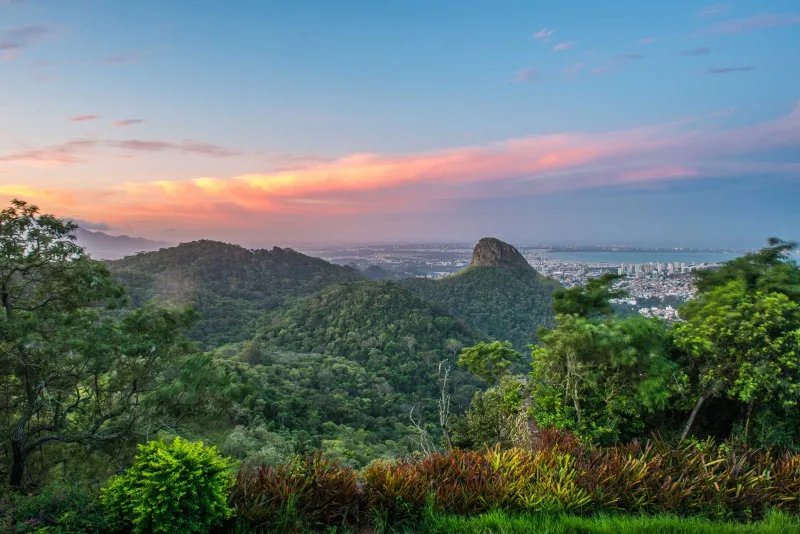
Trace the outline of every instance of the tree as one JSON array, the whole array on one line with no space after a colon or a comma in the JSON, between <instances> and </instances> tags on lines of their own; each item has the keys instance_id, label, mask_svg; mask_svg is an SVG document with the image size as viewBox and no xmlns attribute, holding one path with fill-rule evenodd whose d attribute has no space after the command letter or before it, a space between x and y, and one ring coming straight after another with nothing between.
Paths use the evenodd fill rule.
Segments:
<instances>
[{"instance_id":1,"label":"tree","mask_svg":"<svg viewBox=\"0 0 800 534\"><path fill-rule=\"evenodd\" d=\"M165 365L191 350L180 334L194 316L189 311L145 308L128 313L116 310L124 294L103 264L90 259L74 241L76 225L39 212L37 207L15 199L8 208L0 212L0 300L3 310L0 327L0 374L2 381L0 396L6 430L3 434L10 459L9 483L16 488L28 483L28 467L33 454L52 444L84 444L90 452L102 444L157 430L160 426L158 407L148 403L148 395L158 388L158 375Z\"/></svg>"},{"instance_id":2,"label":"tree","mask_svg":"<svg viewBox=\"0 0 800 534\"><path fill-rule=\"evenodd\" d=\"M463 348L459 356L458 365L491 385L497 384L502 377L508 373L511 365L521 359L522 355L513 349L511 343L506 341L495 341L491 343L482 342L470 347Z\"/></svg>"},{"instance_id":3,"label":"tree","mask_svg":"<svg viewBox=\"0 0 800 534\"><path fill-rule=\"evenodd\" d=\"M682 307L681 314L685 322L674 325L673 334L675 344L688 358L688 371L692 380L692 400L694 406L683 428L682 439L687 438L703 405L711 399L721 397L743 402L747 405L744 435L748 434L754 407L758 403L773 401L782 409L794 407L800 395L800 376L797 371L800 354L800 322L797 315L800 302L800 267L786 254L797 244L771 237L766 248L754 254L749 254L726 263L719 269L700 271L696 277L697 297Z\"/></svg>"},{"instance_id":4,"label":"tree","mask_svg":"<svg viewBox=\"0 0 800 534\"><path fill-rule=\"evenodd\" d=\"M776 401L781 409L794 409L800 399L800 305L782 293L749 292L746 280L733 280L720 287L709 290L685 308L686 322L675 325L674 336L676 346L689 355L695 378L695 405L682 431L682 440L688 436L704 403L718 395L747 403L744 436L748 434L754 406L758 402Z\"/></svg>"},{"instance_id":5,"label":"tree","mask_svg":"<svg viewBox=\"0 0 800 534\"><path fill-rule=\"evenodd\" d=\"M618 320L598 321L575 315L558 315L556 329L542 332L540 344L533 349L533 368L530 382L533 393L535 418L541 426L567 427L593 439L605 442L615 442L621 439L636 437L644 428L643 417L664 409L674 392L673 383L680 383L678 367L669 360L664 326L660 321L637 316Z\"/></svg>"},{"instance_id":6,"label":"tree","mask_svg":"<svg viewBox=\"0 0 800 534\"><path fill-rule=\"evenodd\" d=\"M607 273L600 277L589 280L585 286L578 286L567 289L559 289L554 294L553 309L557 315L576 315L586 318L607 318L614 314L610 301L611 299L624 297L626 292L612 289L614 281L622 277L620 275Z\"/></svg>"}]
</instances>

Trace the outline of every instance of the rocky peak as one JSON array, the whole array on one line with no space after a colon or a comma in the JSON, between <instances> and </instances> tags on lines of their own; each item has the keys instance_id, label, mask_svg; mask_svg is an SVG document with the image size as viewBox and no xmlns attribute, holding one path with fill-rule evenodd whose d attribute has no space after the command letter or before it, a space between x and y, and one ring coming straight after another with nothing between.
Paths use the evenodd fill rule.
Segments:
<instances>
[{"instance_id":1,"label":"rocky peak","mask_svg":"<svg viewBox=\"0 0 800 534\"><path fill-rule=\"evenodd\" d=\"M470 263L470 267L514 266L521 266L527 268L531 268L529 264L515 247L498 239L497 238L481 238L474 248Z\"/></svg>"}]
</instances>

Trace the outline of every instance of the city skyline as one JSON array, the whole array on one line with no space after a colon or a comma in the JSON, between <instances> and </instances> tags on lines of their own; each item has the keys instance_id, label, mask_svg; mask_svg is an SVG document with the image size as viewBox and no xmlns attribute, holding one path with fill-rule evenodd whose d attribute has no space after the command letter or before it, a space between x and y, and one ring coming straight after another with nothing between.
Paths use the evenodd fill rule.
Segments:
<instances>
[{"instance_id":1,"label":"city skyline","mask_svg":"<svg viewBox=\"0 0 800 534\"><path fill-rule=\"evenodd\" d=\"M623 243L629 246L757 248L770 236L800 239L800 90L800 9L792 0L647 3L617 0L590 5L577 1L548 5L509 1L371 3L217 1L124 3L95 0L17 0L0 2L0 172L0 203L17 197L37 204L45 211L79 220L85 228L172 242L209 238L244 244L394 241L467 242L490 235L515 243Z\"/></svg>"}]
</instances>

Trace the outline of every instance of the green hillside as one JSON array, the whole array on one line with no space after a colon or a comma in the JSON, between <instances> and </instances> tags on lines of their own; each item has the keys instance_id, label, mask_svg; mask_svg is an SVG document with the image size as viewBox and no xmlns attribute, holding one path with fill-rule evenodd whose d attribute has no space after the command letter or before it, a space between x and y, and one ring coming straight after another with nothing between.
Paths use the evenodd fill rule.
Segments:
<instances>
[{"instance_id":1,"label":"green hillside","mask_svg":"<svg viewBox=\"0 0 800 534\"><path fill-rule=\"evenodd\" d=\"M114 276L127 287L135 307L152 299L177 304L191 304L202 316L198 325L190 332L190 336L208 348L227 343L247 340L265 319L265 313L288 303L297 297L309 295L333 284L361 279L361 275L351 268L333 265L323 260L306 256L291 249L249 250L239 246L207 240L203 240L153 252L139 254L107 263Z\"/></svg>"},{"instance_id":2,"label":"green hillside","mask_svg":"<svg viewBox=\"0 0 800 534\"><path fill-rule=\"evenodd\" d=\"M425 402L438 396L437 375L439 362L447 359L452 365L453 404L466 408L474 389L475 381L455 366L458 347L475 342L478 338L466 325L393 283L364 281L356 283L337 285L300 301L294 307L274 313L270 324L263 329L260 339L285 351L321 353L357 362L374 375L387 381L393 390L403 395L405 400L398 409L406 413L413 402Z\"/></svg>"},{"instance_id":3,"label":"green hillside","mask_svg":"<svg viewBox=\"0 0 800 534\"><path fill-rule=\"evenodd\" d=\"M406 289L426 300L436 303L449 313L464 320L468 325L494 339L511 341L520 351L534 341L538 326L552 326L554 317L552 307L553 291L559 287L558 283L539 274L527 264L497 262L497 264L482 266L472 265L458 273L436 280L419 278L402 280L400 284Z\"/></svg>"}]
</instances>

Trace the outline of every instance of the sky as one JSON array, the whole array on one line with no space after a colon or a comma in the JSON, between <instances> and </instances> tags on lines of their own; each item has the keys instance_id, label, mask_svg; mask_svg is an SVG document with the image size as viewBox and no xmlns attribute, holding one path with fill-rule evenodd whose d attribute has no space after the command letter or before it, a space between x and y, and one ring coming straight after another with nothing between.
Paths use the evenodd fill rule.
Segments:
<instances>
[{"instance_id":1,"label":"sky","mask_svg":"<svg viewBox=\"0 0 800 534\"><path fill-rule=\"evenodd\" d=\"M800 240L800 4L795 0L749 0L715 4L702 1L564 0L557 2L485 0L379 2L363 0L0 0L0 204L18 198L37 204L43 211L78 220L85 228L175 242L206 238L255 246L378 241L474 241L489 234L520 245L542 242L655 246L758 247L770 236Z\"/></svg>"}]
</instances>

